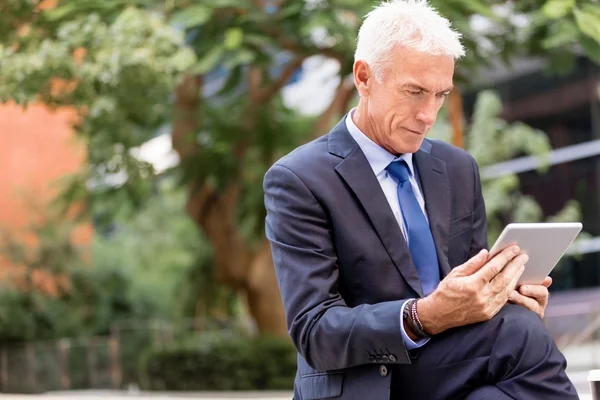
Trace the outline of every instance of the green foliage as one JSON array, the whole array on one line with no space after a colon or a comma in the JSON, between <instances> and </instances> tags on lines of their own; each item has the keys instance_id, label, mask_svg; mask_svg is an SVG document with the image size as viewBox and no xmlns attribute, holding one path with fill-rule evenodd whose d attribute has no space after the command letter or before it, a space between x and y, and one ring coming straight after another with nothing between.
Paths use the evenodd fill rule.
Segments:
<instances>
[{"instance_id":1,"label":"green foliage","mask_svg":"<svg viewBox=\"0 0 600 400\"><path fill-rule=\"evenodd\" d=\"M124 270L117 264L97 266L89 263L89 249L74 242L74 230L78 225L59 216L53 218L50 212L46 219L33 224L22 232L5 233L0 244L1 257L10 262L15 274L6 278L0 290L0 343L14 342L86 335L97 335L108 334L112 321L125 318L145 318L155 313L152 294L135 296L131 289L135 280L130 271ZM32 236L38 238L34 244L28 239Z\"/></svg>"},{"instance_id":2,"label":"green foliage","mask_svg":"<svg viewBox=\"0 0 600 400\"><path fill-rule=\"evenodd\" d=\"M152 168L132 156L129 150L150 139L157 129L170 119L171 111L167 101L181 75L195 60L193 52L184 45L184 35L169 27L161 16L144 10L131 7L119 9L119 13L113 20L105 21L98 13L88 13L87 7L99 2L71 2L46 13L59 22L44 25L44 32L32 27L29 33L19 38L19 46L15 47L13 41L0 41L0 68L3 72L0 81L0 101L12 100L23 105L38 99L51 106L67 106L77 111L77 117L73 122L76 131L88 146L88 165L84 180L93 179L100 182L108 175L120 172L127 175L127 184L134 185L140 180L152 176ZM82 198L68 199L75 202Z\"/></svg>"},{"instance_id":3,"label":"green foliage","mask_svg":"<svg viewBox=\"0 0 600 400\"><path fill-rule=\"evenodd\" d=\"M124 207L114 216L110 209L112 201L96 202L94 206L94 213L99 217L108 215L109 219L104 223L107 234L95 236L92 249L93 261L98 270L118 268L137 278L132 282L130 289L133 295L151 299L162 317L172 317L173 310L182 308L178 294L181 285L201 254L210 255L210 249L194 224L185 213L185 189L175 186L172 178L157 182L154 193L141 208Z\"/></svg>"},{"instance_id":4,"label":"green foliage","mask_svg":"<svg viewBox=\"0 0 600 400\"><path fill-rule=\"evenodd\" d=\"M137 203L148 195L151 186L140 183L153 175L152 166L133 157L129 149L146 141L160 128L172 122L169 98L182 75L191 73L202 74L216 78L228 75L220 91L204 93L211 98L202 105L202 119L195 136L202 144L200 152L183 164L184 176L202 182L214 182L217 186L247 177L246 164L265 171L276 156L308 139L313 132L311 125L288 111L284 120L265 121L269 116L286 113L279 99L277 86L273 96L257 104L251 101L250 69L260 72L260 90L277 85L282 58L294 59L317 55L332 56L341 62L341 78L351 72L356 35L363 17L376 2L361 0L318 1L309 3L288 1L265 10L248 1L194 1L114 0L101 2L92 0L61 0L56 9L38 11L33 0L12 0L4 16L8 25L25 24L30 28L20 35L0 36L0 101L12 100L25 104L37 98L54 106L71 106L77 111L76 130L88 145L89 167L64 190L71 202L88 196L86 191L77 189L91 179L100 183L107 175L123 173L127 182L120 188L127 196L119 196L112 190L107 191L118 205L128 198ZM468 51L457 72L457 79L464 81L494 58L508 59L523 52L557 58L553 65L562 70L571 66L573 45L580 43L593 60L600 60L600 47L594 22L600 14L598 4L592 1L554 0L513 2L474 0L432 0L432 5L449 18L461 33ZM474 32L471 28L471 16L476 14L488 19L492 29ZM263 213L255 207L240 206L251 220L260 221ZM502 7L531 21L525 28L520 28ZM62 78L69 90L55 90L54 78ZM511 137L518 138L520 127L514 125ZM255 232L256 223L242 223L253 227L244 230ZM72 56L81 48L85 54L78 58ZM248 187L252 185L260 186L256 178Z\"/></svg>"},{"instance_id":5,"label":"green foliage","mask_svg":"<svg viewBox=\"0 0 600 400\"><path fill-rule=\"evenodd\" d=\"M288 390L292 387L296 371L296 351L288 340L265 337L233 337L223 334L217 336L206 336L162 349L152 349L145 355L141 364L146 383L142 386L147 389L168 391L257 390Z\"/></svg>"},{"instance_id":6,"label":"green foliage","mask_svg":"<svg viewBox=\"0 0 600 400\"><path fill-rule=\"evenodd\" d=\"M559 19L564 17L571 12L572 12L575 5L575 0L548 0L544 5L541 10L544 16L550 19Z\"/></svg>"},{"instance_id":7,"label":"green foliage","mask_svg":"<svg viewBox=\"0 0 600 400\"><path fill-rule=\"evenodd\" d=\"M217 283L212 268L213 261L211 249L207 241L185 212L186 192L173 177L166 176L156 182L153 195L139 208L135 209L126 205L116 214L111 210L113 199L95 202L94 213L108 234L96 236L92 247L94 264L99 270L118 267L137 279L132 282L130 289L132 296L151 299L156 312L152 317L170 320L181 318L188 318L210 316L214 313L232 315L236 314L236 300L231 292Z\"/></svg>"},{"instance_id":8,"label":"green foliage","mask_svg":"<svg viewBox=\"0 0 600 400\"><path fill-rule=\"evenodd\" d=\"M151 307L150 299L133 298L130 293L131 279L122 271L114 269L107 271L89 270L85 267L81 267L67 276L71 281L69 291L58 295L46 294L36 291L26 292L10 288L1 288L0 293L0 343L8 343L85 335L103 335L108 334L112 321L124 318L145 318L154 313Z\"/></svg>"},{"instance_id":9,"label":"green foliage","mask_svg":"<svg viewBox=\"0 0 600 400\"><path fill-rule=\"evenodd\" d=\"M522 50L523 54L543 57L550 60L550 71L560 73L568 73L574 65L576 55L583 50L584 54L600 65L600 4L594 0L546 0L544 1L524 1L514 2L514 13L525 16L529 22L524 28L521 35Z\"/></svg>"}]
</instances>

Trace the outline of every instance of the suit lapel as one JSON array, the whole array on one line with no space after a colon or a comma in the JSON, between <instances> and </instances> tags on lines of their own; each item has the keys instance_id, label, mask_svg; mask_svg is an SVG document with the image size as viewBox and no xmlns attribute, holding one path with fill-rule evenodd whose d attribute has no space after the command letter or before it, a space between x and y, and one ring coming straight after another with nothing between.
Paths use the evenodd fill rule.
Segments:
<instances>
[{"instance_id":1,"label":"suit lapel","mask_svg":"<svg viewBox=\"0 0 600 400\"><path fill-rule=\"evenodd\" d=\"M430 153L432 145L430 141L425 141L419 151L415 153L413 158L419 175L430 226L436 247L442 278L450 272L450 268L447 256L451 213L450 204L450 187L445 162L432 156Z\"/></svg>"},{"instance_id":2,"label":"suit lapel","mask_svg":"<svg viewBox=\"0 0 600 400\"><path fill-rule=\"evenodd\" d=\"M414 291L422 297L423 293L418 275L402 233L385 196L366 158L345 127L344 120L331 131L329 141L329 149L331 153L344 158L335 168L338 173L345 181L357 197L371 221L375 230L398 270Z\"/></svg>"}]
</instances>

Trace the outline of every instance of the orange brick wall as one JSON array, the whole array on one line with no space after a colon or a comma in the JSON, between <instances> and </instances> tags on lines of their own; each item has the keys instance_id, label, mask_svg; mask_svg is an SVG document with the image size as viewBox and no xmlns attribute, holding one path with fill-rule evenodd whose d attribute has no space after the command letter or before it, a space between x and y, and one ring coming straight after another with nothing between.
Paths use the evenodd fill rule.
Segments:
<instances>
[{"instance_id":1,"label":"orange brick wall","mask_svg":"<svg viewBox=\"0 0 600 400\"><path fill-rule=\"evenodd\" d=\"M76 141L70 126L71 112L63 110L53 112L41 105L33 105L24 110L18 105L0 105L0 228L21 233L28 225L42 217L38 211L44 211L44 206L57 195L56 178L76 172L85 160L84 147ZM79 228L74 234L74 240L79 243L90 243L92 236L92 226L86 225ZM6 267L0 269L7 273ZM8 265L4 262L4 267Z\"/></svg>"}]
</instances>

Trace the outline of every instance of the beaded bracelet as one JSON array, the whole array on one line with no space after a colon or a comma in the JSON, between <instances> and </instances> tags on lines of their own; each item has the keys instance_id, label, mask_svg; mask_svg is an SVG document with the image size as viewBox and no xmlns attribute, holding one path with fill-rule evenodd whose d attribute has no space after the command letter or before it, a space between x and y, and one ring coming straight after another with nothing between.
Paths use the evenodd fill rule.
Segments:
<instances>
[{"instance_id":1,"label":"beaded bracelet","mask_svg":"<svg viewBox=\"0 0 600 400\"><path fill-rule=\"evenodd\" d=\"M411 313L411 324L414 329L415 334L421 338L429 338L430 336L425 332L421 322L418 316L417 309L417 300L414 300L409 304Z\"/></svg>"}]
</instances>

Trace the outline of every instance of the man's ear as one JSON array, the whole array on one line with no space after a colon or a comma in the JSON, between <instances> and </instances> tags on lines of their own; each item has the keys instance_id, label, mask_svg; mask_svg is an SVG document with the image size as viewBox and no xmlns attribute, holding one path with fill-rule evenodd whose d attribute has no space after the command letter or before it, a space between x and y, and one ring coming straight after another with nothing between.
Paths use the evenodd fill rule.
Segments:
<instances>
[{"instance_id":1,"label":"man's ear","mask_svg":"<svg viewBox=\"0 0 600 400\"><path fill-rule=\"evenodd\" d=\"M369 66L364 60L359 60L354 63L353 68L354 82L358 92L361 97L368 97L373 76L371 70Z\"/></svg>"}]
</instances>

